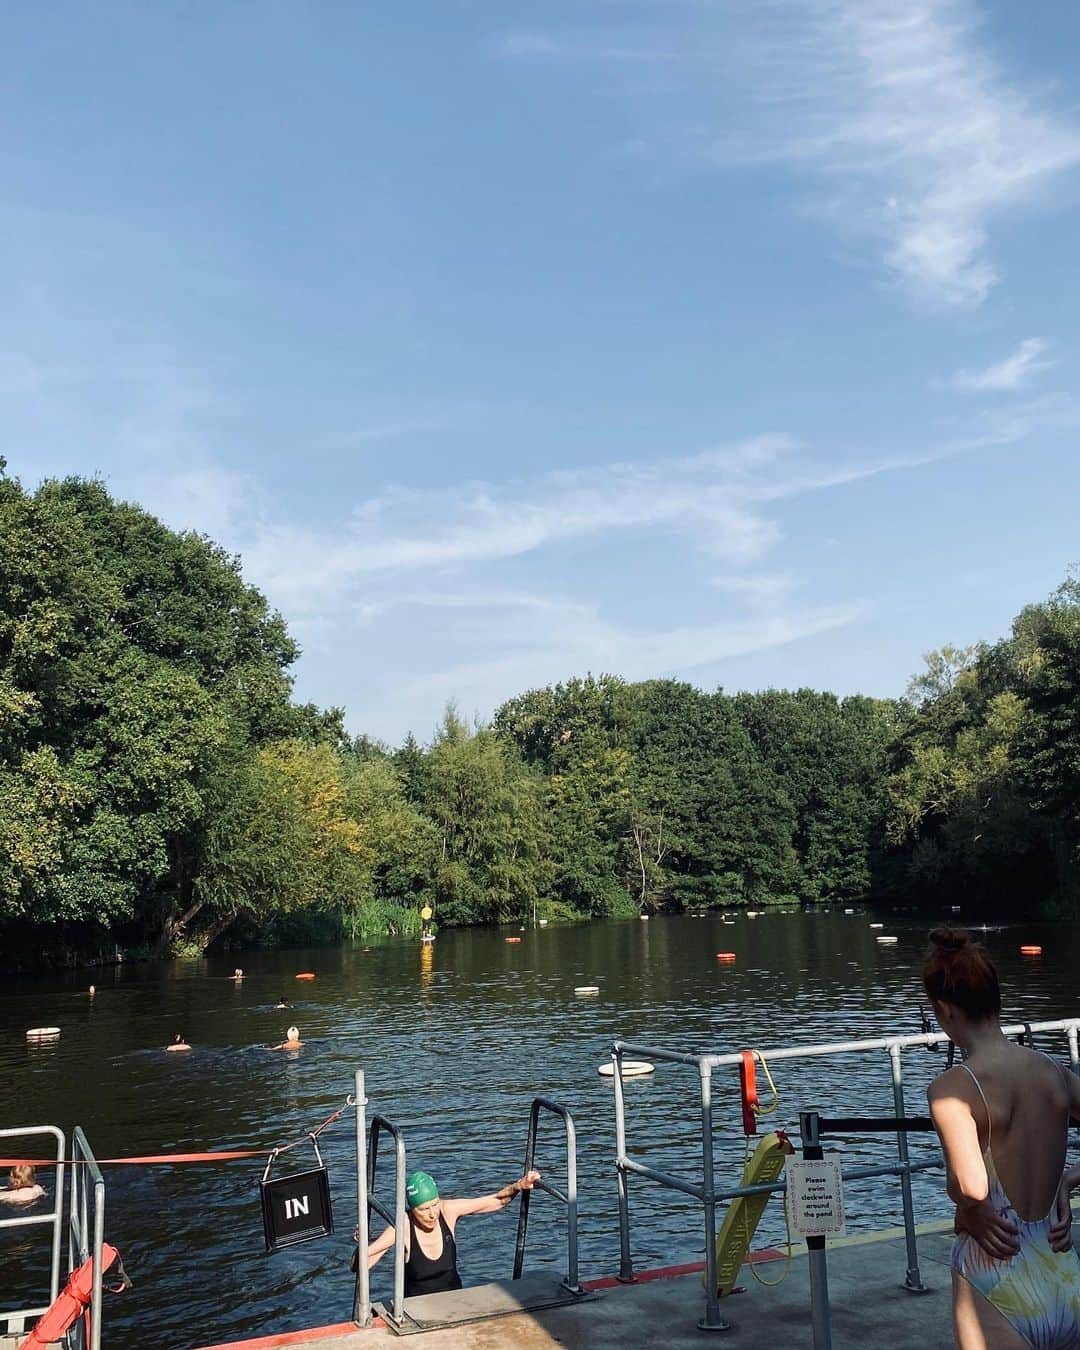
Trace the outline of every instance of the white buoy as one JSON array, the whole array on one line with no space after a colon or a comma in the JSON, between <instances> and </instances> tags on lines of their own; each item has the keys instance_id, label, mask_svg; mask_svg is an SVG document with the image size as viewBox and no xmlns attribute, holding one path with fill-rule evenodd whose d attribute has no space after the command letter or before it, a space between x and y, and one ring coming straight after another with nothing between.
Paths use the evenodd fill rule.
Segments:
<instances>
[{"instance_id":1,"label":"white buoy","mask_svg":"<svg viewBox=\"0 0 1080 1350\"><path fill-rule=\"evenodd\" d=\"M544 918L538 920L539 927L544 927L548 925L548 919Z\"/></svg>"},{"instance_id":2,"label":"white buoy","mask_svg":"<svg viewBox=\"0 0 1080 1350\"><path fill-rule=\"evenodd\" d=\"M854 915L854 908L845 908L843 912L846 915Z\"/></svg>"},{"instance_id":3,"label":"white buoy","mask_svg":"<svg viewBox=\"0 0 1080 1350\"><path fill-rule=\"evenodd\" d=\"M875 940L880 944L893 944L897 943L898 939L896 936L890 936L878 935Z\"/></svg>"},{"instance_id":4,"label":"white buoy","mask_svg":"<svg viewBox=\"0 0 1080 1350\"><path fill-rule=\"evenodd\" d=\"M643 921L648 921L650 917L648 914L642 914L638 917Z\"/></svg>"},{"instance_id":5,"label":"white buoy","mask_svg":"<svg viewBox=\"0 0 1080 1350\"><path fill-rule=\"evenodd\" d=\"M574 994L580 996L595 995L599 993L599 986L593 985L574 987Z\"/></svg>"},{"instance_id":6,"label":"white buoy","mask_svg":"<svg viewBox=\"0 0 1080 1350\"><path fill-rule=\"evenodd\" d=\"M638 1060L623 1060L621 1066L621 1077L645 1076L654 1072L655 1067L651 1062ZM614 1067L611 1061L598 1066L599 1075L610 1078L614 1078Z\"/></svg>"},{"instance_id":7,"label":"white buoy","mask_svg":"<svg viewBox=\"0 0 1080 1350\"><path fill-rule=\"evenodd\" d=\"M883 923L878 922L876 923L870 923L869 927L874 930L879 930L883 928Z\"/></svg>"},{"instance_id":8,"label":"white buoy","mask_svg":"<svg viewBox=\"0 0 1080 1350\"><path fill-rule=\"evenodd\" d=\"M26 1040L35 1042L39 1041L52 1040L59 1038L61 1034L61 1030L59 1027L52 1026L48 1027L39 1027L26 1030Z\"/></svg>"}]
</instances>

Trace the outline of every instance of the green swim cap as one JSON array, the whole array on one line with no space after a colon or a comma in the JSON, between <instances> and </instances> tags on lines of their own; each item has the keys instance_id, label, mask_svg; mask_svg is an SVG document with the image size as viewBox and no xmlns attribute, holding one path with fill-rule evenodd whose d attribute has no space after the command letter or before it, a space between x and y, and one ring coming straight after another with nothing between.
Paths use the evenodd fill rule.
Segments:
<instances>
[{"instance_id":1,"label":"green swim cap","mask_svg":"<svg viewBox=\"0 0 1080 1350\"><path fill-rule=\"evenodd\" d=\"M406 1195L408 1207L412 1209L426 1204L438 1198L439 1193L436 1183L430 1174L423 1171L414 1171L407 1177L406 1186Z\"/></svg>"}]
</instances>

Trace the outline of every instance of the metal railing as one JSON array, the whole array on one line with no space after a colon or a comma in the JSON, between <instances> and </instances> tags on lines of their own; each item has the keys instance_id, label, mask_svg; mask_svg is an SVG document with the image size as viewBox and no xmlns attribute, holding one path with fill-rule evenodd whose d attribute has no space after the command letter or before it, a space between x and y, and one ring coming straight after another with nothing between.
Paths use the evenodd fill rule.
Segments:
<instances>
[{"instance_id":1,"label":"metal railing","mask_svg":"<svg viewBox=\"0 0 1080 1350\"><path fill-rule=\"evenodd\" d=\"M616 1040L612 1048L620 1243L619 1279L628 1282L635 1280L631 1253L628 1176L637 1175L697 1199L702 1204L704 1217L706 1298L705 1316L697 1323L702 1330L727 1330L729 1325L721 1317L716 1275L716 1205L737 1197L786 1191L786 1181L717 1189L714 1176L712 1075L718 1069L738 1068L743 1053L694 1054ZM626 1103L621 1070L624 1055L685 1065L697 1069L700 1087L702 1182L691 1182L630 1158L627 1152ZM895 1117L905 1118L902 1054L905 1050L949 1043L945 1032L779 1048L761 1052L769 1063L884 1051L889 1055ZM942 1165L940 1161L910 1162L906 1130L896 1130L897 1162L844 1171L845 1181L892 1174L900 1178L906 1245L907 1268L904 1286L912 1292L923 1292L918 1260L910 1173ZM1064 1033L1073 1070L1080 1068L1080 1019L1065 1019L1041 1023L1003 1026L1004 1034Z\"/></svg>"},{"instance_id":2,"label":"metal railing","mask_svg":"<svg viewBox=\"0 0 1080 1350\"><path fill-rule=\"evenodd\" d=\"M354 1301L354 1319L361 1327L371 1324L370 1274L367 1259L370 1213L372 1209L394 1228L394 1270L392 1319L400 1324L404 1315L404 1303L406 1204L406 1153L403 1133L381 1115L372 1116L369 1138L365 1123L366 1094L363 1071L356 1071L355 1090L357 1118L358 1243L356 1291ZM394 1213L390 1212L374 1195L379 1136L384 1131L393 1137L395 1148L395 1190Z\"/></svg>"},{"instance_id":3,"label":"metal railing","mask_svg":"<svg viewBox=\"0 0 1080 1350\"><path fill-rule=\"evenodd\" d=\"M102 1255L105 1215L105 1185L103 1176L81 1127L76 1126L73 1133L69 1217L69 1263L72 1272L93 1257L92 1295L88 1311L89 1321L79 1317L68 1334L68 1350L100 1350L102 1321Z\"/></svg>"},{"instance_id":4,"label":"metal railing","mask_svg":"<svg viewBox=\"0 0 1080 1350\"><path fill-rule=\"evenodd\" d=\"M562 1282L567 1290L578 1295L583 1292L579 1283L578 1260L576 1132L571 1112L548 1098L536 1097L531 1104L524 1168L525 1175L534 1167L537 1131L541 1109L562 1119L565 1130L567 1157L567 1190L565 1195L549 1182L542 1179L535 1184L535 1189L543 1191L565 1205L567 1216L567 1273ZM522 1276L532 1191L524 1190L521 1194L513 1273L514 1280Z\"/></svg>"},{"instance_id":5,"label":"metal railing","mask_svg":"<svg viewBox=\"0 0 1080 1350\"><path fill-rule=\"evenodd\" d=\"M365 1124L367 1103L364 1072L358 1069L355 1078L358 1212L357 1234L358 1246L353 1316L356 1323L364 1328L372 1322L370 1275L366 1257L370 1236L370 1212L374 1209L394 1230L394 1289L391 1319L400 1324L404 1317L406 1202L406 1152L403 1132L381 1115L372 1116L369 1132ZM531 1103L524 1169L526 1173L534 1167L539 1118L543 1110L563 1120L567 1153L567 1188L565 1194L548 1181L540 1180L535 1186L567 1207L567 1272L562 1285L576 1295L583 1292L579 1282L578 1257L578 1214L576 1132L572 1114L553 1100L537 1097ZM393 1214L375 1196L376 1167L381 1133L389 1133L395 1144L395 1197ZM525 1189L520 1196L521 1204L515 1246L513 1279L521 1277L527 1238L531 1192Z\"/></svg>"},{"instance_id":6,"label":"metal railing","mask_svg":"<svg viewBox=\"0 0 1080 1350\"><path fill-rule=\"evenodd\" d=\"M66 1155L66 1141L63 1132L54 1125L0 1129L0 1139L25 1138L46 1135L54 1139L56 1163L53 1208L48 1212L20 1215L8 1218L0 1218L0 1230L52 1224L50 1285L49 1302L43 1307L14 1310L0 1313L0 1333L20 1334L29 1330L27 1324L41 1317L58 1295L59 1284L63 1202L63 1165Z\"/></svg>"}]
</instances>

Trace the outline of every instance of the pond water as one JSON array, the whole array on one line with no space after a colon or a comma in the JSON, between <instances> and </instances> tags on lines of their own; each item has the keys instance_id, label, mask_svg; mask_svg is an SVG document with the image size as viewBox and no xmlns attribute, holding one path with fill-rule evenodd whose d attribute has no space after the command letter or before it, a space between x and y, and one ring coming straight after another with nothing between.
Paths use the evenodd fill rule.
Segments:
<instances>
[{"instance_id":1,"label":"pond water","mask_svg":"<svg viewBox=\"0 0 1080 1350\"><path fill-rule=\"evenodd\" d=\"M374 947L252 953L209 961L144 964L8 983L0 994L0 1125L82 1124L98 1157L270 1146L299 1138L344 1102L357 1067L366 1070L370 1108L402 1126L412 1166L433 1172L446 1194L486 1193L520 1175L530 1100L543 1093L571 1108L578 1128L582 1277L613 1273L619 1264L612 1089L596 1072L616 1036L674 1049L724 1051L919 1031L920 968L927 930L884 915L896 945L878 945L867 912L741 916L730 926L712 914L528 930L508 945L509 930L443 932L430 948L395 940ZM338 1230L328 1239L265 1255L259 1204L261 1161L107 1169L107 1239L121 1249L135 1288L108 1303L105 1340L110 1350L176 1349L349 1318L355 1193L352 1123L347 1116L323 1135ZM1077 1012L1080 928L1026 924L985 934L1006 985L1006 1016L1035 1022ZM654 1076L627 1082L630 1143L634 1154L665 1170L701 1178L696 1074L690 1069L660 1063ZM888 1056L777 1065L780 1106L767 1123L797 1130L799 1107L892 1114ZM633 1255L641 1266L702 1259L701 1210L672 1192L631 1180ZM517 1205L500 1214L463 1220L458 1234L465 1282L510 1275ZM0 1233L5 1308L44 1299L47 1243L44 1229ZM744 1154L736 1073L730 1070L716 1084L717 1181L735 1185ZM565 1229L555 1202L539 1194L532 1209L526 1267L565 1272ZM900 1223L898 1184L882 1179L850 1188L849 1229ZM943 1057L921 1050L904 1055L909 1112L924 1111L923 1091ZM940 1172L914 1178L918 1219L946 1214ZM541 1135L538 1164L559 1185L565 1172L555 1123ZM849 1141L844 1162L886 1160L887 1142ZM775 1200L765 1214L758 1243L783 1241L783 1212ZM60 1025L59 1043L30 1048L26 1028ZM291 1021L301 1029L302 1050L273 1052ZM372 1272L375 1297L390 1294L390 1257ZM162 1052L178 1031L194 1046L190 1056ZM1021 960L1019 944L1042 943L1042 960ZM574 997L583 983L600 986L596 998ZM912 1151L924 1154L933 1141L915 1136ZM716 950L735 951L735 964L718 963ZM281 993L296 1010L271 1010ZM228 977L237 963L246 971L241 984ZM315 982L296 982L299 971L315 971Z\"/></svg>"}]
</instances>

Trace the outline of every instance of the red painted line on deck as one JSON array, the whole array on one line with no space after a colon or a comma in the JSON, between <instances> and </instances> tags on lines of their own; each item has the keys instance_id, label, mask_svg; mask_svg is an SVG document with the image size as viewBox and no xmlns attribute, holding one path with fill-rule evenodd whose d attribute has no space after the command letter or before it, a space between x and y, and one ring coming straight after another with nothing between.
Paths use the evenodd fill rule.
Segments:
<instances>
[{"instance_id":1,"label":"red painted line on deck","mask_svg":"<svg viewBox=\"0 0 1080 1350\"><path fill-rule=\"evenodd\" d=\"M693 1274L703 1273L705 1269L705 1262L692 1263L658 1268L635 1273L634 1283L641 1283ZM610 1276L582 1282L582 1287L587 1291L615 1288L624 1283L616 1277ZM783 1258L785 1253L777 1249L763 1249L748 1254L747 1262L760 1262Z\"/></svg>"},{"instance_id":2,"label":"red painted line on deck","mask_svg":"<svg viewBox=\"0 0 1080 1350\"><path fill-rule=\"evenodd\" d=\"M350 1321L328 1326L273 1334L259 1338L228 1342L199 1348L199 1350L276 1350L280 1347L285 1347L345 1335L363 1330L354 1322ZM371 1326L381 1328L387 1325L381 1317L375 1317Z\"/></svg>"},{"instance_id":3,"label":"red painted line on deck","mask_svg":"<svg viewBox=\"0 0 1080 1350\"><path fill-rule=\"evenodd\" d=\"M254 1339L235 1341L200 1347L199 1350L279 1350L283 1347L312 1342L363 1330L351 1321L329 1326L274 1334ZM652 1269L636 1273L634 1283L641 1283L701 1273L706 1269L704 1261ZM619 1287L623 1282L611 1276L582 1282L582 1288L588 1292ZM785 1252L770 1248L749 1253L747 1262L760 1262L784 1258ZM374 1317L373 1327L386 1327L386 1321L380 1317Z\"/></svg>"}]
</instances>

